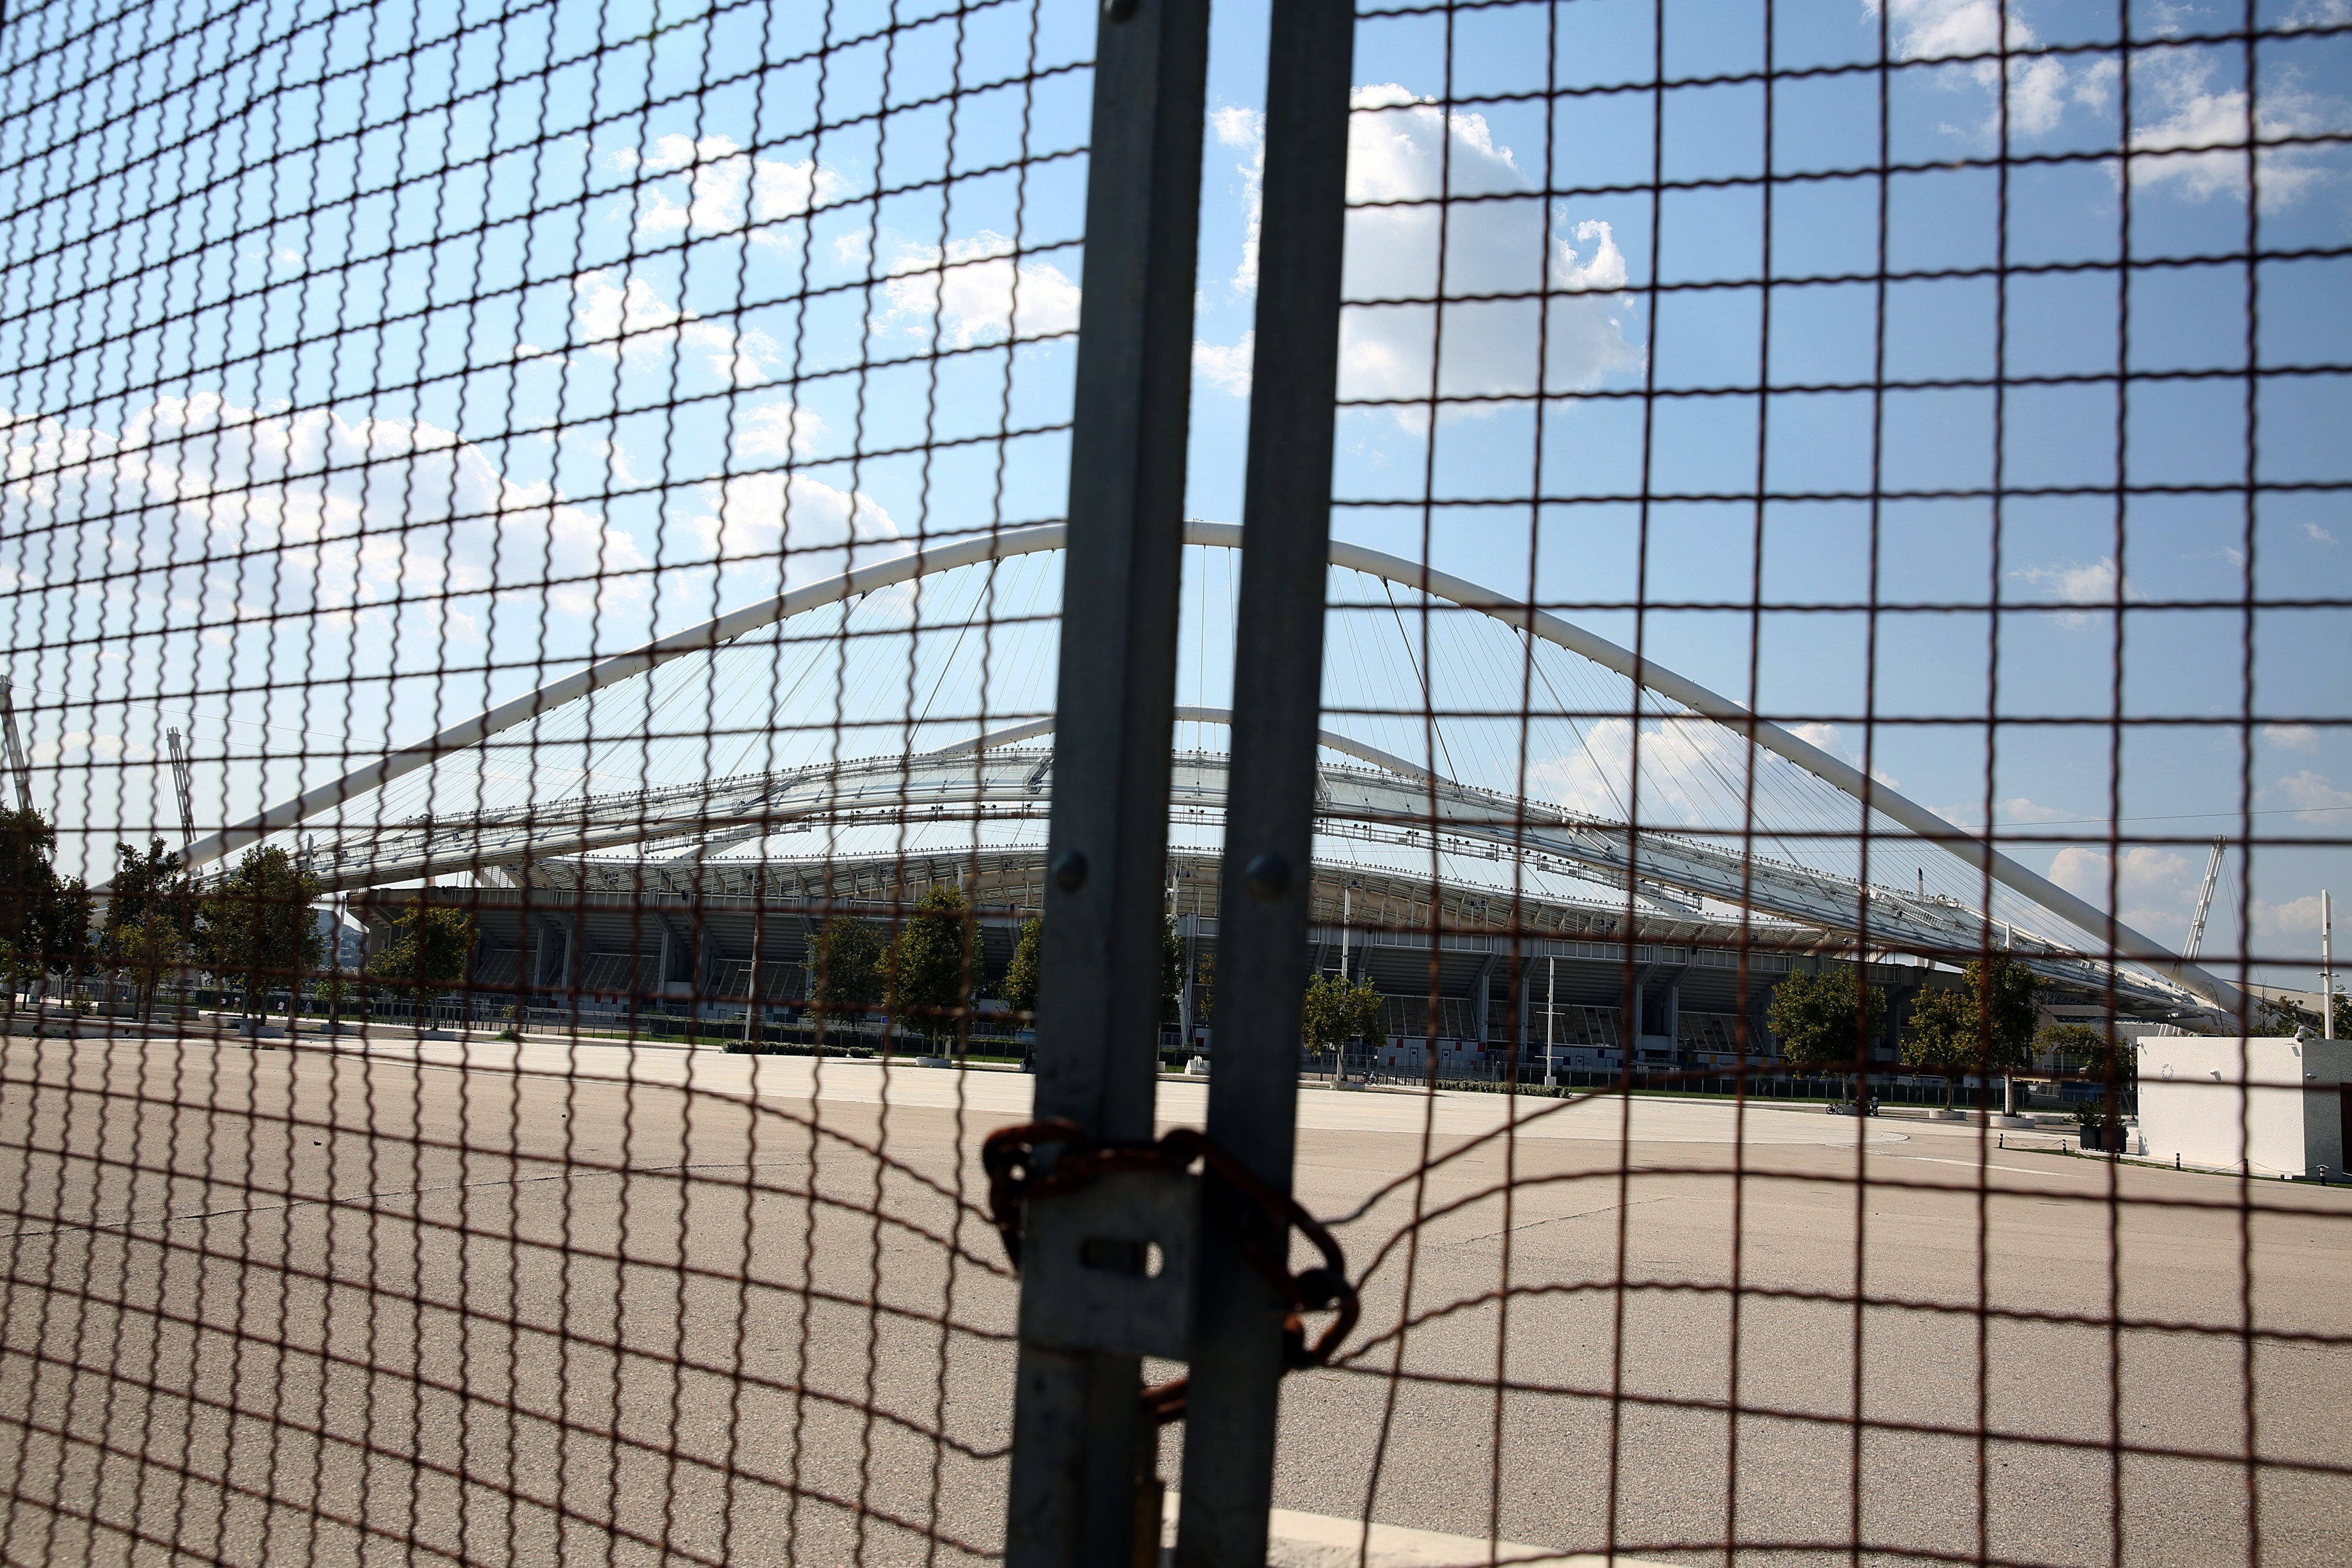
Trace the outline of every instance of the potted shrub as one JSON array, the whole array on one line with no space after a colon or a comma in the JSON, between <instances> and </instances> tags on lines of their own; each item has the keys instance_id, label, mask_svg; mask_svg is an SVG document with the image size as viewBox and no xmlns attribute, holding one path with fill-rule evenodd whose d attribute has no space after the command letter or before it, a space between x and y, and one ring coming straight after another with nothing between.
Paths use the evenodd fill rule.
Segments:
<instances>
[{"instance_id":1,"label":"potted shrub","mask_svg":"<svg viewBox=\"0 0 2352 1568\"><path fill-rule=\"evenodd\" d=\"M2079 1128L2081 1146L2084 1152L2121 1152L2123 1130L2119 1121L2114 1118L2105 1097L2078 1103L2074 1113Z\"/></svg>"}]
</instances>

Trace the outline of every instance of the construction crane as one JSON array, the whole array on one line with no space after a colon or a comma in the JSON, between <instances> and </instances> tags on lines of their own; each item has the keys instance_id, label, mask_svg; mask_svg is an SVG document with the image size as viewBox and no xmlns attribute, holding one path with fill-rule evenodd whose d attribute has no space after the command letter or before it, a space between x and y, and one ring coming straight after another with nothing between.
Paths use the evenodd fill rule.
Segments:
<instances>
[{"instance_id":1,"label":"construction crane","mask_svg":"<svg viewBox=\"0 0 2352 1568\"><path fill-rule=\"evenodd\" d=\"M2222 862L2226 840L2219 837L2213 843L2206 868L2190 929L2181 952L2182 959L2193 962L2200 952L2210 910Z\"/></svg>"},{"instance_id":2,"label":"construction crane","mask_svg":"<svg viewBox=\"0 0 2352 1568\"><path fill-rule=\"evenodd\" d=\"M29 766L22 742L13 700L13 684L9 678L0 675L0 744L5 744L5 765L15 781L19 808L28 813L33 809Z\"/></svg>"},{"instance_id":3,"label":"construction crane","mask_svg":"<svg viewBox=\"0 0 2352 1568\"><path fill-rule=\"evenodd\" d=\"M182 734L176 728L170 728L165 731L180 823L184 832L184 850L194 842L192 788L188 750L184 744Z\"/></svg>"}]
</instances>

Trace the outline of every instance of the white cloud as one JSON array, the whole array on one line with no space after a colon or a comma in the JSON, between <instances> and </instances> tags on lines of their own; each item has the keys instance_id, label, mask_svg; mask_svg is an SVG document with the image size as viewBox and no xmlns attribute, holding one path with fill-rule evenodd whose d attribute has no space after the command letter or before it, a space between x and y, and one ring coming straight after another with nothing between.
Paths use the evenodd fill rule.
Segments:
<instances>
[{"instance_id":1,"label":"white cloud","mask_svg":"<svg viewBox=\"0 0 2352 1568\"><path fill-rule=\"evenodd\" d=\"M117 432L71 427L51 419L15 426L5 447L6 504L15 517L79 518L94 560L152 570L124 591L168 596L175 613L203 603L247 620L322 610L356 614L387 599L449 594L536 592L544 579L576 579L545 590L551 603L570 615L645 596L634 572L648 563L635 542L591 510L562 500L549 486L509 480L484 449L431 424L310 411L290 415L237 405L214 394L161 399L134 411ZM247 582L233 552L272 560L266 577Z\"/></svg>"},{"instance_id":2,"label":"white cloud","mask_svg":"<svg viewBox=\"0 0 2352 1568\"><path fill-rule=\"evenodd\" d=\"M1979 58L2001 51L2004 36L2008 51L2007 128L2012 138L2032 138L2054 131L2070 101L2104 108L2120 74L2114 60L2102 58L2072 67L2060 58L2032 53L2042 41L2013 2L2005 8L2000 0L1894 0L1887 15L1894 54L1909 61L1965 60L1937 75L1939 84L1950 90L1971 86L1990 94L2001 84L2001 61ZM1971 131L1978 136L1995 137L2002 127L2000 110L1994 106ZM1874 17L1880 13L1876 0L1865 0L1865 12Z\"/></svg>"},{"instance_id":3,"label":"white cloud","mask_svg":"<svg viewBox=\"0 0 2352 1568\"><path fill-rule=\"evenodd\" d=\"M1640 817L1645 826L1669 829L1680 825L1722 831L1742 821L1748 750L1745 737L1711 720L1643 718L1640 733L1641 766ZM1530 788L1570 810L1622 822L1629 804L1633 731L1628 720L1610 719L1586 723L1578 750L1530 763ZM1760 748L1753 753L1759 772L1759 829L1787 828L1790 801L1809 799L1820 805L1821 819L1805 826L1841 832L1852 828L1855 806L1849 796ZM1858 767L1860 759L1832 725L1805 726L1802 738ZM1874 775L1893 788L1896 783L1881 773Z\"/></svg>"},{"instance_id":4,"label":"white cloud","mask_svg":"<svg viewBox=\"0 0 2352 1568\"><path fill-rule=\"evenodd\" d=\"M789 458L809 453L827 429L825 422L813 411L786 403L766 405L737 412L733 447L738 455L751 458Z\"/></svg>"},{"instance_id":5,"label":"white cloud","mask_svg":"<svg viewBox=\"0 0 2352 1568\"><path fill-rule=\"evenodd\" d=\"M1209 119L1220 144L1245 149L1249 154L1247 161L1234 166L1244 180L1246 222L1241 257L1232 284L1238 291L1254 292L1257 283L1263 205L1263 180L1265 166L1264 116L1255 110L1235 106L1213 110Z\"/></svg>"},{"instance_id":6,"label":"white cloud","mask_svg":"<svg viewBox=\"0 0 2352 1568\"><path fill-rule=\"evenodd\" d=\"M2005 824L2043 824L2064 821L2077 817L2079 814L2068 808L2043 805L2025 796L2017 796L1995 803L1996 818Z\"/></svg>"},{"instance_id":7,"label":"white cloud","mask_svg":"<svg viewBox=\"0 0 2352 1568\"><path fill-rule=\"evenodd\" d=\"M969 239L950 240L942 253L937 247L908 246L892 265L882 289L886 304L874 320L875 331L928 338L935 329L941 345L965 349L977 343L1036 339L1076 331L1082 297L1080 287L1052 264L1032 258L1015 263L1013 241L986 229Z\"/></svg>"},{"instance_id":8,"label":"white cloud","mask_svg":"<svg viewBox=\"0 0 2352 1568\"><path fill-rule=\"evenodd\" d=\"M640 276L601 268L573 278L575 327L583 350L606 357L672 353L701 356L714 375L737 386L757 385L767 379L761 361L774 358L777 345L762 332L737 330L668 305L650 281ZM538 353L525 345L524 353Z\"/></svg>"},{"instance_id":9,"label":"white cloud","mask_svg":"<svg viewBox=\"0 0 2352 1568\"><path fill-rule=\"evenodd\" d=\"M2305 769L2283 778L2266 794L2285 801L2293 809L2311 811L2329 811L2352 808L2352 793L2336 789L2327 778L2313 770Z\"/></svg>"},{"instance_id":10,"label":"white cloud","mask_svg":"<svg viewBox=\"0 0 2352 1568\"><path fill-rule=\"evenodd\" d=\"M2294 752L2310 752L2316 749L2318 733L2312 726L2299 724L2281 725L2265 725L2262 731L2263 737L2271 743Z\"/></svg>"},{"instance_id":11,"label":"white cloud","mask_svg":"<svg viewBox=\"0 0 2352 1568\"><path fill-rule=\"evenodd\" d=\"M1863 759L1859 748L1847 739L1838 725L1816 721L1790 726L1790 733L1858 769L1862 768ZM1872 777L1892 788L1900 788L1899 782L1878 766L1870 770Z\"/></svg>"},{"instance_id":12,"label":"white cloud","mask_svg":"<svg viewBox=\"0 0 2352 1568\"><path fill-rule=\"evenodd\" d=\"M1243 107L1225 107L1212 111L1209 117L1213 131L1221 143L1230 146L1252 146L1262 141L1263 115L1258 111Z\"/></svg>"},{"instance_id":13,"label":"white cloud","mask_svg":"<svg viewBox=\"0 0 2352 1568\"><path fill-rule=\"evenodd\" d=\"M27 761L38 765L81 763L97 760L118 760L126 753L126 746L121 735L80 730L68 730L58 732L54 739L31 741L25 747Z\"/></svg>"},{"instance_id":14,"label":"white cloud","mask_svg":"<svg viewBox=\"0 0 2352 1568\"><path fill-rule=\"evenodd\" d=\"M1193 366L1196 374L1207 380L1213 386L1234 396L1247 397L1252 386L1255 331L1246 331L1236 344L1229 347L1200 342L1194 343Z\"/></svg>"},{"instance_id":15,"label":"white cloud","mask_svg":"<svg viewBox=\"0 0 2352 1568\"><path fill-rule=\"evenodd\" d=\"M2116 878L2116 904L2121 921L2159 940L2184 940L2202 871L2202 856L2194 864L2187 856L2154 847L2137 846L2125 850ZM2110 907L2110 858L2103 850L2070 846L2054 857L2049 879L2099 909Z\"/></svg>"},{"instance_id":16,"label":"white cloud","mask_svg":"<svg viewBox=\"0 0 2352 1568\"><path fill-rule=\"evenodd\" d=\"M2012 575L2047 588L2056 597L2075 604L2112 604L2116 593L2117 571L2114 558L2106 557L2086 563L2063 563L2053 566L2021 568Z\"/></svg>"},{"instance_id":17,"label":"white cloud","mask_svg":"<svg viewBox=\"0 0 2352 1568\"><path fill-rule=\"evenodd\" d=\"M2001 35L2001 7L1993 0L1895 0L1888 17L1895 56L1906 60L1925 60L1984 54L1999 49ZM2030 47L2034 40L2031 27L2012 13L2007 28L2011 48ZM1864 0L1866 13L1876 16L1880 6Z\"/></svg>"},{"instance_id":18,"label":"white cloud","mask_svg":"<svg viewBox=\"0 0 2352 1568\"><path fill-rule=\"evenodd\" d=\"M683 170L683 179L646 184L639 188L636 235L642 238L692 232L709 234L741 226L744 188L750 174L749 163L731 139L719 134L696 140L672 133L656 139L650 153L636 161L641 173L658 174Z\"/></svg>"},{"instance_id":19,"label":"white cloud","mask_svg":"<svg viewBox=\"0 0 2352 1568\"><path fill-rule=\"evenodd\" d=\"M2011 576L2042 588L2049 598L2064 604L2105 607L2115 603L2118 588L2118 571L2113 557L2104 557L2088 563L2068 562L2015 569ZM2091 624L2093 617L2086 614L2068 614L2058 617L2063 626L2079 627ZM2121 584L2125 597L2132 596L2127 581Z\"/></svg>"},{"instance_id":20,"label":"white cloud","mask_svg":"<svg viewBox=\"0 0 2352 1568\"><path fill-rule=\"evenodd\" d=\"M1638 372L1644 352L1625 335L1634 302L1622 292L1629 271L1608 223L1555 214L1482 114L1446 111L1391 83L1358 88L1350 126L1346 290L1349 300L1402 302L1349 307L1342 319L1340 386L1347 398L1426 398L1432 383L1432 355L1443 326L1444 348L1437 389L1445 396L1517 395L1593 390L1613 374ZM1454 205L1444 224L1438 206L1368 205L1429 201L1441 195L1498 198ZM1548 285L1565 298L1461 300L1463 295L1535 294ZM1436 305L1442 237L1446 305L1441 323ZM1399 416L1407 428L1419 428L1420 412L1405 410Z\"/></svg>"},{"instance_id":21,"label":"white cloud","mask_svg":"<svg viewBox=\"0 0 2352 1568\"><path fill-rule=\"evenodd\" d=\"M2274 903L2258 899L2252 901L2252 949L2270 956L2317 956L2321 919L2320 898L2315 893ZM2288 984L2300 987L2313 987L2313 979L2306 975L2289 979Z\"/></svg>"},{"instance_id":22,"label":"white cloud","mask_svg":"<svg viewBox=\"0 0 2352 1568\"><path fill-rule=\"evenodd\" d=\"M1849 746L1838 727L1832 723L1811 721L1788 727L1793 734L1811 744L1857 767L1860 763L1860 756Z\"/></svg>"},{"instance_id":23,"label":"white cloud","mask_svg":"<svg viewBox=\"0 0 2352 1568\"><path fill-rule=\"evenodd\" d=\"M747 208L751 223L768 225L803 215L847 195L854 183L812 159L792 162L751 158L730 137L714 134L693 140L679 133L657 137L644 155L624 149L611 155L615 167L675 177L647 183L637 189L636 234L642 238L737 232L745 226ZM762 231L757 237L772 241L780 237Z\"/></svg>"},{"instance_id":24,"label":"white cloud","mask_svg":"<svg viewBox=\"0 0 2352 1568\"><path fill-rule=\"evenodd\" d=\"M785 587L835 574L874 558L877 552L864 547L891 544L902 537L897 523L881 502L866 491L844 489L804 472L769 472L740 476L696 487L699 510L683 520L704 547L705 559L730 564L750 560L770 561L785 552L783 581ZM764 592L775 592L772 577Z\"/></svg>"},{"instance_id":25,"label":"white cloud","mask_svg":"<svg viewBox=\"0 0 2352 1568\"><path fill-rule=\"evenodd\" d=\"M2184 51L2166 50L2134 62L2134 90L2150 109L2142 111L2143 125L2131 135L2131 179L2137 187L2165 190L2199 203L2220 195L2242 200L2248 187L2248 141L2255 142L2263 207L2283 207L2338 177L2318 156L2326 148L2274 145L2284 139L2338 130L2347 108L2342 100L2315 95L2288 81L2266 82L2250 125L2250 99L2242 87L2216 88L2214 60Z\"/></svg>"},{"instance_id":26,"label":"white cloud","mask_svg":"<svg viewBox=\"0 0 2352 1568\"><path fill-rule=\"evenodd\" d=\"M2305 536L2315 542L2333 544L2339 542L2332 532L2316 522L2305 521L2302 526Z\"/></svg>"},{"instance_id":27,"label":"white cloud","mask_svg":"<svg viewBox=\"0 0 2352 1568\"><path fill-rule=\"evenodd\" d=\"M1685 824L1722 825L1738 820L1746 767L1744 739L1712 722L1675 722L1644 720L1640 734L1641 784L1638 810L1643 825L1667 827ZM1622 823L1632 801L1633 731L1630 721L1611 718L1585 725L1581 746L1575 752L1531 763L1528 773L1531 791L1544 794L1569 810Z\"/></svg>"}]
</instances>

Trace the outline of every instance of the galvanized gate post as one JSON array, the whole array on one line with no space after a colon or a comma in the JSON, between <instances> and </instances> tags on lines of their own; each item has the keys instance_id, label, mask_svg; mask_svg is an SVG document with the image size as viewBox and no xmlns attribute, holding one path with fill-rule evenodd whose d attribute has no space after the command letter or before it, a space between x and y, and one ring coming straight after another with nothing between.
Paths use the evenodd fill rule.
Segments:
<instances>
[{"instance_id":1,"label":"galvanized gate post","mask_svg":"<svg viewBox=\"0 0 2352 1568\"><path fill-rule=\"evenodd\" d=\"M1045 935L1037 1031L1035 1116L1070 1120L1096 1141L1142 1142L1153 1134L1166 852L1207 44L1208 0L1103 0L1098 30L1069 493ZM1045 1274L1054 1249L1041 1245L1024 1277L1006 1543L1007 1568L1129 1568L1157 1519L1138 1520L1136 1499L1157 1444L1139 1408L1140 1355L1055 1330L1049 1298L1070 1279Z\"/></svg>"},{"instance_id":2,"label":"galvanized gate post","mask_svg":"<svg viewBox=\"0 0 2352 1568\"><path fill-rule=\"evenodd\" d=\"M1353 12L1349 0L1275 0L1271 16L1262 237L1234 686L1231 763L1220 908L1218 989L1208 1136L1278 1193L1290 1192L1309 899L1337 374ZM1237 1224L1243 1209L1211 1173L1202 1201L1177 1561L1181 1568L1265 1568L1286 1302L1243 1255Z\"/></svg>"}]
</instances>

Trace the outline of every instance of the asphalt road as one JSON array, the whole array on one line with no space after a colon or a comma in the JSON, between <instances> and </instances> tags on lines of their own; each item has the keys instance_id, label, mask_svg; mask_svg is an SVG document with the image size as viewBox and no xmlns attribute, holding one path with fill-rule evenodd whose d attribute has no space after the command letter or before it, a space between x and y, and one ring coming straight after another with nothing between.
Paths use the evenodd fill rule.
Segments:
<instances>
[{"instance_id":1,"label":"asphalt road","mask_svg":"<svg viewBox=\"0 0 2352 1568\"><path fill-rule=\"evenodd\" d=\"M9 1562L518 1562L951 1563L1000 1543L1015 1290L977 1209L979 1138L1028 1110L1025 1077L610 1046L382 1039L256 1051L214 1042L9 1040L0 1071L0 1200L9 1235L0 1338L0 1558ZM2109 1564L2221 1566L2352 1562L2352 1193L2121 1166L2038 1149L1986 1150L1976 1128L1681 1102L1518 1102L1492 1096L1345 1093L1302 1094L1297 1190L1318 1215L1370 1208L1341 1229L1368 1304L1346 1366L1296 1376L1286 1390L1278 1506L1460 1537L1690 1562L1847 1563L1943 1560ZM1169 1120L1198 1121L1206 1087L1165 1083Z\"/></svg>"}]
</instances>

